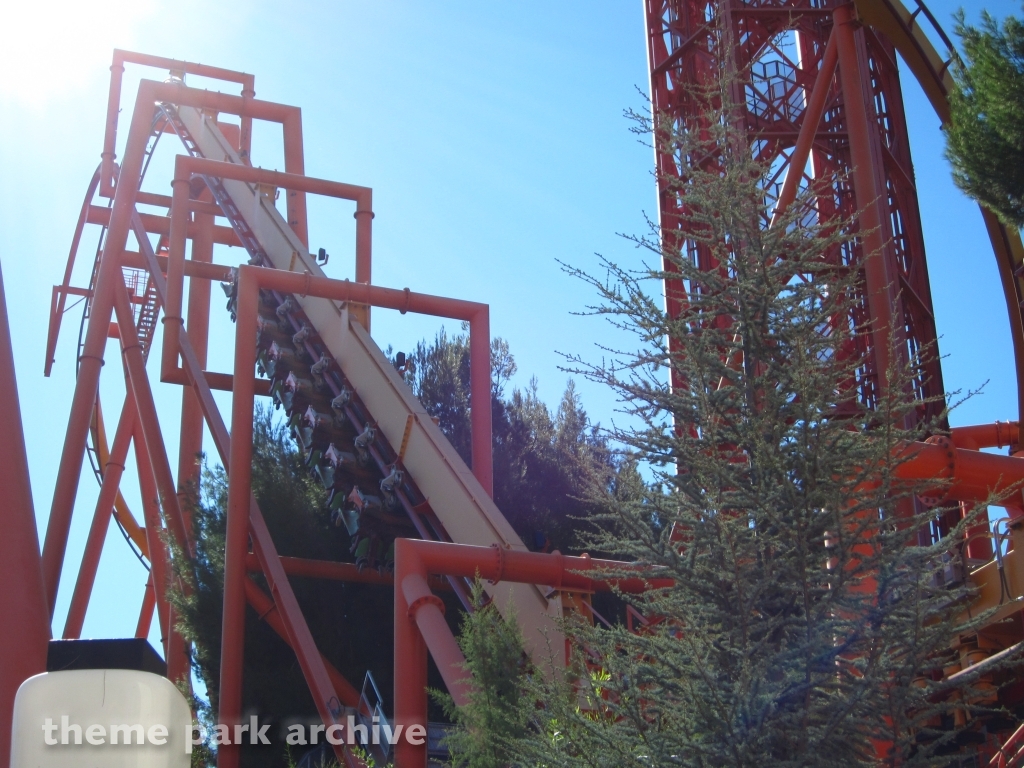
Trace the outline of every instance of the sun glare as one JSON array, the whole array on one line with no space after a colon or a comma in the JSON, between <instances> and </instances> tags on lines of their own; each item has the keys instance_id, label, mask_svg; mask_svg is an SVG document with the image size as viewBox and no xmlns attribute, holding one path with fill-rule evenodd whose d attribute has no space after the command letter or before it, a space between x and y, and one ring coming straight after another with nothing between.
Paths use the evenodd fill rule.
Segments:
<instances>
[{"instance_id":1,"label":"sun glare","mask_svg":"<svg viewBox=\"0 0 1024 768\"><path fill-rule=\"evenodd\" d=\"M98 73L105 79L114 47L130 48L134 44L137 25L154 10L152 0L8 0L4 4L3 21L0 28L0 97L31 106L42 106L54 96L83 86Z\"/></svg>"}]
</instances>

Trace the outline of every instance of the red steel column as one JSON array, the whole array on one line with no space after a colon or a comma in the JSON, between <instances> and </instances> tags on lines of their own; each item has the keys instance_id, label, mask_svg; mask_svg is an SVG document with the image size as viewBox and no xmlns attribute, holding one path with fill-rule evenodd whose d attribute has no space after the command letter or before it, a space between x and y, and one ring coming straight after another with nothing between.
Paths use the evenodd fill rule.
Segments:
<instances>
[{"instance_id":1,"label":"red steel column","mask_svg":"<svg viewBox=\"0 0 1024 768\"><path fill-rule=\"evenodd\" d=\"M0 393L0 436L0 483L4 496L0 509L0 524L4 533L0 538L0 610L5 628L0 632L0 768L7 768L10 754L11 721L14 697L19 686L26 678L46 671L47 644L50 637L49 614L41 567L40 554L20 409L3 279L0 272Z\"/></svg>"},{"instance_id":2,"label":"red steel column","mask_svg":"<svg viewBox=\"0 0 1024 768\"><path fill-rule=\"evenodd\" d=\"M258 287L252 284L251 270L243 266L239 271L236 314L236 329L231 426L231 444L228 466L228 493L224 572L224 598L219 696L219 723L231 725L239 721L242 714L242 681L244 661L246 556L248 551L254 401L255 397L253 379L256 360L256 333L258 310ZM219 747L218 768L237 768L240 759L237 745Z\"/></svg>"},{"instance_id":3,"label":"red steel column","mask_svg":"<svg viewBox=\"0 0 1024 768\"><path fill-rule=\"evenodd\" d=\"M880 396L884 397L888 390L888 373L892 362L890 358L890 348L893 343L892 313L895 305L895 276L887 272L883 213L880 208L886 197L885 181L876 177L869 134L871 130L864 88L865 74L860 67L855 38L856 11L852 2L836 8L833 13L836 40L852 166L859 227L863 244L863 263L871 321L871 336Z\"/></svg>"},{"instance_id":4,"label":"red steel column","mask_svg":"<svg viewBox=\"0 0 1024 768\"><path fill-rule=\"evenodd\" d=\"M168 248L167 291L163 320L165 337L162 345L161 364L161 380L165 379L169 372L177 368L178 358L178 339L182 323L182 314L185 253L190 210L189 205L189 184L187 179L175 178L172 182L172 205L170 213L170 227Z\"/></svg>"},{"instance_id":5,"label":"red steel column","mask_svg":"<svg viewBox=\"0 0 1024 768\"><path fill-rule=\"evenodd\" d=\"M485 305L470 319L470 348L472 471L489 496L493 497L492 415L491 404L491 374L489 316L489 308Z\"/></svg>"},{"instance_id":6,"label":"red steel column","mask_svg":"<svg viewBox=\"0 0 1024 768\"><path fill-rule=\"evenodd\" d=\"M109 457L105 467L100 491L63 633L63 639L76 639L80 637L109 524L135 426L135 405L129 390L124 402Z\"/></svg>"},{"instance_id":7,"label":"red steel column","mask_svg":"<svg viewBox=\"0 0 1024 768\"><path fill-rule=\"evenodd\" d=\"M129 374L130 386L136 405L139 425L158 493L157 499L179 548L186 558L191 558L191 544L181 511L161 431L155 404L136 330L125 284L122 279L121 286L115 292L115 306L123 347L122 351ZM185 643L174 627L176 623L172 606L168 605L166 658L168 678L173 682L188 679L188 663ZM167 578L171 577L168 558Z\"/></svg>"},{"instance_id":8,"label":"red steel column","mask_svg":"<svg viewBox=\"0 0 1024 768\"><path fill-rule=\"evenodd\" d=\"M158 494L150 459L141 430L141 426L136 422L134 445L147 541L149 545L151 569L150 576L161 633L161 637L166 659L169 633L171 628L168 622L169 616L167 608L166 591L170 570L165 544L161 537L161 533L164 529L160 520Z\"/></svg>"},{"instance_id":9,"label":"red steel column","mask_svg":"<svg viewBox=\"0 0 1024 768\"><path fill-rule=\"evenodd\" d=\"M291 108L282 120L285 172L300 176L304 175L304 157L301 112L298 108ZM306 191L289 189L287 200L288 222L304 246L309 249L308 236Z\"/></svg>"},{"instance_id":10,"label":"red steel column","mask_svg":"<svg viewBox=\"0 0 1024 768\"><path fill-rule=\"evenodd\" d=\"M353 215L356 220L356 258L355 281L359 283L372 284L372 221L374 217L372 210L372 193L368 191L365 196L360 198L357 202L357 210ZM371 309L368 305L365 310L366 331L370 332Z\"/></svg>"},{"instance_id":11,"label":"red steel column","mask_svg":"<svg viewBox=\"0 0 1024 768\"><path fill-rule=\"evenodd\" d=\"M90 420L97 393L113 305L115 290L123 290L120 260L125 245L154 108L151 84L144 81L140 86L129 132L126 152L114 198L109 225L100 260L94 296L62 453L56 476L56 482L42 554L43 577L51 616L54 609L66 548L75 498L80 478Z\"/></svg>"},{"instance_id":12,"label":"red steel column","mask_svg":"<svg viewBox=\"0 0 1024 768\"><path fill-rule=\"evenodd\" d=\"M186 495L190 487L198 489L199 471L195 458L202 450L204 418L197 396L191 387L183 387L177 481L179 505L186 509ZM192 277L189 283L187 330L194 351L201 367L205 368L207 363L211 285L209 280ZM215 218L211 215L196 212L196 233L192 245L192 262L211 263L213 250L212 233Z\"/></svg>"},{"instance_id":13,"label":"red steel column","mask_svg":"<svg viewBox=\"0 0 1024 768\"><path fill-rule=\"evenodd\" d=\"M403 591L400 586L408 575L418 573L424 577L418 558L406 539L395 539L394 642L394 726L403 726L403 732L407 732L410 726L417 724L427 725L427 647L412 617ZM427 763L427 745L413 745L405 738L401 738L394 750L396 768L424 768Z\"/></svg>"},{"instance_id":14,"label":"red steel column","mask_svg":"<svg viewBox=\"0 0 1024 768\"><path fill-rule=\"evenodd\" d=\"M146 583L138 622L135 637L144 639L148 637L154 611L155 603L155 594L154 590L152 573L151 571Z\"/></svg>"}]
</instances>

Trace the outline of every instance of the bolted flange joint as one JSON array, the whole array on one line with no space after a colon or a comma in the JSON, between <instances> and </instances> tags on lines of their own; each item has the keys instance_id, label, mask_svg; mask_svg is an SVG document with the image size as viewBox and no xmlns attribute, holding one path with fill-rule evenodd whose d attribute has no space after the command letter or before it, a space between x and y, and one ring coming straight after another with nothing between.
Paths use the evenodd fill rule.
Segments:
<instances>
[{"instance_id":1,"label":"bolted flange joint","mask_svg":"<svg viewBox=\"0 0 1024 768\"><path fill-rule=\"evenodd\" d=\"M410 604L408 610L408 615L411 619L415 619L416 614L420 608L427 604L431 604L436 605L443 615L445 612L445 607L443 601L435 595L431 594L419 597Z\"/></svg>"}]
</instances>

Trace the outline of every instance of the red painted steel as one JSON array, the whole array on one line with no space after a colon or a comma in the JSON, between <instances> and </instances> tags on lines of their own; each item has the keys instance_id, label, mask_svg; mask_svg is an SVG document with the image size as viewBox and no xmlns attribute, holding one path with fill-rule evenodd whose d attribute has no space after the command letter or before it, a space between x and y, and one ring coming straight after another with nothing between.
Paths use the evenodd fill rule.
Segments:
<instances>
[{"instance_id":1,"label":"red painted steel","mask_svg":"<svg viewBox=\"0 0 1024 768\"><path fill-rule=\"evenodd\" d=\"M250 290L251 273L243 267L239 273L235 331L234 384L231 412L231 447L227 454L228 488L224 561L224 585L219 688L219 721L225 723L240 721L242 714L242 682L245 640L245 560L249 550L249 542L253 423L255 393L250 381L256 364L256 328L259 299L255 283ZM218 768L236 768L239 759L237 748L218 755Z\"/></svg>"},{"instance_id":2,"label":"red painted steel","mask_svg":"<svg viewBox=\"0 0 1024 768\"><path fill-rule=\"evenodd\" d=\"M386 571L382 573L374 569L360 569L355 563L349 562L329 561L283 556L279 558L285 573L290 577L299 577L370 584L391 587L394 582L393 575ZM250 553L246 559L246 570L251 573L261 573L262 568L256 555ZM430 579L431 590L450 591L452 586L444 579Z\"/></svg>"},{"instance_id":3,"label":"red painted steel","mask_svg":"<svg viewBox=\"0 0 1024 768\"><path fill-rule=\"evenodd\" d=\"M1009 422L997 422L990 424L973 426L953 427L950 432L953 443L959 448L978 450L985 448L994 448L1011 447L1014 451L1020 442L1019 423L1015 421Z\"/></svg>"},{"instance_id":4,"label":"red painted steel","mask_svg":"<svg viewBox=\"0 0 1024 768\"><path fill-rule=\"evenodd\" d=\"M300 610L258 506L250 491L247 512L249 533L264 574L270 585L291 646L295 652L318 709L325 724L340 723L341 710L336 706L338 700L325 666ZM185 372L191 381L221 459L229 468L228 537L232 527L231 470L244 461L251 461L251 440L253 400L248 396L249 408L241 423L248 425L249 439L243 443L241 433L234 435L242 449L233 453L231 447L233 443L217 407L186 332L181 332L179 346ZM240 608L228 602L237 596L228 590L227 581L245 567L244 553L235 552L230 571L227 563L230 543L226 543L225 560L225 626L234 645L228 646L228 633L222 634L222 665L219 722L236 723L240 717L240 690L226 688L223 667L223 648L241 660L244 651L244 603ZM167 286L137 212L132 218L132 225L148 265L160 303L165 302ZM218 768L237 768L239 755L235 745L224 745L218 753ZM363 764L343 744L334 747L336 757L349 768ZM240 665L229 669L227 685L241 685ZM241 539L238 529L237 489L236 488L235 537ZM254 352L249 370L256 364ZM224 702L226 695L229 701L227 709ZM253 315L251 329L256 327ZM243 379L248 382L252 379L247 375ZM241 628L234 623L241 620Z\"/></svg>"},{"instance_id":5,"label":"red painted steel","mask_svg":"<svg viewBox=\"0 0 1024 768\"><path fill-rule=\"evenodd\" d=\"M148 638L154 612L156 602L153 581L152 572L150 572L145 588L138 622L135 634L136 638Z\"/></svg>"},{"instance_id":6,"label":"red painted steel","mask_svg":"<svg viewBox=\"0 0 1024 768\"><path fill-rule=\"evenodd\" d=\"M133 444L138 472L146 535L150 553L150 581L154 596L154 603L160 630L161 643L166 657L168 640L170 631L168 602L166 598L166 589L171 570L169 556L162 540L163 525L160 519L158 494L150 460L140 425L136 423Z\"/></svg>"},{"instance_id":7,"label":"red painted steel","mask_svg":"<svg viewBox=\"0 0 1024 768\"><path fill-rule=\"evenodd\" d=\"M172 182L172 203L170 211L170 224L167 275L167 295L164 307L164 338L161 357L161 380L165 379L169 372L177 368L179 331L184 321L182 315L184 292L184 269L187 229L191 219L188 179L176 175Z\"/></svg>"},{"instance_id":8,"label":"red painted steel","mask_svg":"<svg viewBox=\"0 0 1024 768\"><path fill-rule=\"evenodd\" d=\"M170 229L170 218L163 216L147 213L140 213L147 230L152 234L169 235ZM214 243L241 247L241 242L233 230L228 227L214 226ZM94 205L89 207L87 215L87 223L106 226L109 222L111 215L111 209ZM188 227L188 234L190 238L195 236L196 232L195 225L190 223Z\"/></svg>"},{"instance_id":9,"label":"red painted steel","mask_svg":"<svg viewBox=\"0 0 1024 768\"><path fill-rule=\"evenodd\" d=\"M182 392L182 399L177 481L179 504L183 510L187 509L187 497L189 493L198 493L200 474L197 459L202 450L204 424L202 411L198 399L190 387L184 386ZM205 368L207 364L211 294L211 286L209 280L191 280L189 287L187 326L199 366ZM214 225L214 215L195 211L197 232L192 244L191 261L196 264L208 264L212 262L213 254L212 230Z\"/></svg>"},{"instance_id":10,"label":"red painted steel","mask_svg":"<svg viewBox=\"0 0 1024 768\"><path fill-rule=\"evenodd\" d=\"M100 260L90 319L86 332L62 454L57 470L57 479L42 552L43 573L51 616L54 609L67 543L75 497L77 492L92 411L98 391L100 371L103 366L108 327L113 311L115 288L123 290L119 259L126 243L131 212L134 208L135 183L118 184L114 197L109 226ZM121 175L128 179L140 178L156 95L154 85L144 82L140 85L138 100L133 114Z\"/></svg>"},{"instance_id":11,"label":"red painted steel","mask_svg":"<svg viewBox=\"0 0 1024 768\"><path fill-rule=\"evenodd\" d=\"M399 586L408 609L408 617L414 621L428 648L441 674L446 686L456 705L463 706L469 703L471 684L465 668L466 660L444 617L445 611L444 604L429 588L425 573L409 573L402 578Z\"/></svg>"},{"instance_id":12,"label":"red painted steel","mask_svg":"<svg viewBox=\"0 0 1024 768\"><path fill-rule=\"evenodd\" d=\"M884 390L891 328L900 361L936 344L920 221L894 49L879 31L852 24L853 5L823 0L787 0L783 2L719 3L708 0L645 0L653 109L659 119L678 126L695 126L701 109L690 95L693 87L713 83L721 70L738 73L729 93L739 108L734 125L748 136L757 155L772 167L768 192L785 207L801 183L824 184L817 198L818 216L851 216L860 209L863 237L851 251L829 254L830 261L856 265L865 276L864 294L852 320L859 329L871 332L853 353L862 363L858 384L860 400L872 406ZM661 222L666 249L680 249L704 269L717 269L703 247L687 241L682 213L667 182L679 173L669 153L657 150ZM919 418L930 418L941 408L942 382L938 361L930 359L916 374L913 385L921 396L940 400L923 408ZM677 315L686 301L685 286L671 280L666 287L668 313ZM722 39L717 41L713 18L720 22ZM833 50L838 61L838 77L834 76ZM666 271L676 271L667 258Z\"/></svg>"},{"instance_id":13,"label":"red painted steel","mask_svg":"<svg viewBox=\"0 0 1024 768\"><path fill-rule=\"evenodd\" d=\"M241 295L241 275L248 273L259 288L271 288L287 293L314 296L348 302L468 321L470 338L470 388L473 473L489 495L493 495L492 425L490 407L490 350L489 307L485 304L314 276L308 274L243 266L239 270L239 295ZM255 361L255 336L248 338L243 342L252 346Z\"/></svg>"},{"instance_id":14,"label":"red painted steel","mask_svg":"<svg viewBox=\"0 0 1024 768\"><path fill-rule=\"evenodd\" d=\"M590 558L528 552L399 538L395 543L394 642L394 720L406 730L410 725L427 723L426 658L429 649L453 697L460 703L465 702L469 689L462 666L464 659L456 641L426 583L429 573L490 580L500 588L500 582L521 582L587 592L617 589L623 592L637 592L671 585L668 579L620 578L602 579L599 573L628 571L630 564ZM427 754L426 745L415 745L402 738L395 748L395 765L399 768L426 765ZM596 572L597 579L583 573Z\"/></svg>"},{"instance_id":15,"label":"red painted steel","mask_svg":"<svg viewBox=\"0 0 1024 768\"><path fill-rule=\"evenodd\" d=\"M136 412L133 399L129 393L123 404L109 458L106 464L100 491L85 547L63 633L63 639L75 639L80 637L99 564L100 556L105 540L134 430L136 426Z\"/></svg>"},{"instance_id":16,"label":"red painted steel","mask_svg":"<svg viewBox=\"0 0 1024 768\"><path fill-rule=\"evenodd\" d=\"M351 706L359 694L316 648L289 582L289 576L340 579L394 585L395 653L394 720L404 726L426 723L426 664L430 653L457 702L468 694L461 652L443 616L443 604L431 593L437 575L540 584L568 591L639 591L670 582L630 576L624 563L402 539L396 540L396 578L360 571L354 565L279 557L251 491L252 419L255 396L268 393L267 382L254 379L259 289L466 320L470 323L473 472L488 493L492 492L489 322L488 305L372 286L372 190L304 176L300 109L256 99L252 75L117 50L114 55L102 162L83 206L64 283L54 290L46 368L48 374L66 296L88 292L70 286L71 265L85 223L108 226L92 292L91 312L41 561L38 600L22 594L3 597L45 629L47 602L52 613L105 347L115 312L131 394L123 412L138 416L119 426L64 634L80 633L117 481L133 430L152 566L135 634L145 636L157 611L172 680L187 677L187 653L165 596L173 558L162 543L161 509L182 552L190 552L183 493L198 480L193 456L201 449L205 423L229 476L219 720L231 724L241 717L245 606L249 605L292 647L325 725L340 721L341 705ZM820 216L859 214L863 238L853 249L827 256L863 271L864 291L852 321L866 332L854 354L861 363L857 394L870 407L885 390L890 333L896 338L897 361L904 362L935 340L920 224L893 47L881 33L858 22L852 5L822 0L728 3L693 0L645 0L654 107L659 118L682 124L695 119L685 86L710 82L722 66L741 75L731 94L741 108L735 124L747 132L760 157L772 163L777 212L792 206L799 188L814 181ZM242 245L234 230L214 224L219 208L206 199L192 200L189 183L196 174L286 189L287 221L306 245L306 195L311 193L356 201L356 282L248 266L238 268L234 365L231 374L207 371L211 279L230 280L232 272L211 263L213 244ZM1012 491L1011 513L1024 515L1024 459L983 453L980 448L1019 444L1015 422L954 429L952 435L903 448L897 476L914 482L940 479L935 493L966 508L994 490ZM170 197L137 191L156 106L161 101L241 117L241 130L228 138L240 148L241 165L179 155ZM158 305L166 310L160 380L184 385L176 483L171 470L122 272L124 266L149 270ZM140 83L122 167L113 162L124 64L169 68L175 76L206 76L241 85L241 96L189 89L179 81ZM282 124L286 171L281 173L250 167L251 122L256 119ZM660 209L666 248L687 247L675 201L663 184ZM928 362L913 383L921 397L942 393L938 362ZM394 751L397 766L425 765L427 748L401 740ZM671 279L666 286L666 309L676 315L686 303L685 285ZM214 387L233 391L230 435L212 396ZM717 46L706 22L719 12L728 45ZM46 643L3 636L32 658ZM221 747L219 768L238 768L238 749ZM671 157L659 151L655 156L662 179L677 173ZM993 552L987 540L968 543L968 555L986 558ZM167 235L168 256L155 254L147 234ZM168 217L138 213L137 202L170 208ZM0 434L15 434L7 402L0 412ZM95 188L114 200L110 210L90 204ZM689 251L703 269L717 268L698 247ZM273 593L268 597L247 574L262 573ZM349 767L360 764L347 749L338 748L335 756ZM187 325L182 319L185 276L190 277ZM139 253L124 250L130 230L139 242ZM17 474L25 464L21 464L6 462L2 470ZM602 571L625 569L618 579L602 578ZM0 569L6 566L7 541L0 544ZM16 479L28 492L27 467ZM0 352L0 369L14 370ZM18 535L29 542L29 525ZM935 415L931 405L918 418Z\"/></svg>"},{"instance_id":17,"label":"red painted steel","mask_svg":"<svg viewBox=\"0 0 1024 768\"><path fill-rule=\"evenodd\" d=\"M47 641L50 637L49 617L42 575L39 546L19 402L9 322L2 275L0 273L0 393L0 484L4 497L0 510L3 534L0 538L0 582L5 586L0 592L0 613L4 618L5 631L0 631L0 768L6 768L9 762L12 707L17 689L24 680L46 670Z\"/></svg>"}]
</instances>

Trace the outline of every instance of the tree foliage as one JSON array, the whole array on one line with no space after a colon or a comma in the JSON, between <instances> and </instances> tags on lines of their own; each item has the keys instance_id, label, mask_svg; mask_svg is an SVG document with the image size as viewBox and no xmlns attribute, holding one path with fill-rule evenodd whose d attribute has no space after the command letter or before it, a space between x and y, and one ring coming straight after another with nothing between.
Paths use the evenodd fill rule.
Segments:
<instances>
[{"instance_id":1,"label":"tree foliage","mask_svg":"<svg viewBox=\"0 0 1024 768\"><path fill-rule=\"evenodd\" d=\"M491 403L494 428L495 500L530 547L537 549L573 548L578 517L589 514L585 478L610 470L618 464L587 416L571 382L554 414L539 398L535 379L526 390L504 391L517 367L506 342L496 338L492 346L492 380ZM325 505L325 492L311 475L286 428L271 409L258 407L254 422L252 487L280 555L346 562L352 558L346 528L332 525ZM296 578L290 579L318 648L357 688L369 669L387 698L392 690L392 595L389 587ZM192 499L191 514L196 552L194 574L178 574L192 585L187 596L174 584L170 594L179 611L182 634L193 646L194 669L208 692L211 713L217 712L219 675L227 476L222 467L202 465L201 492ZM292 650L250 610L247 614L243 704L246 714L259 714L261 722L316 721L317 713ZM432 343L419 343L406 376L411 386L465 460L470 462L469 357L468 340L464 334L449 338L442 330ZM278 739L272 748L243 748L246 765L286 765L288 759ZM460 609L451 595L444 595L455 624ZM267 586L261 575L253 580L267 593ZM443 709L433 705L432 715L440 718ZM432 684L441 686L441 679L432 671Z\"/></svg>"},{"instance_id":2,"label":"tree foliage","mask_svg":"<svg viewBox=\"0 0 1024 768\"><path fill-rule=\"evenodd\" d=\"M767 164L753 158L742 130L733 128L726 74L717 88L690 94L703 110L685 127L639 117L639 128L677 161L680 176L658 180L674 198L680 219L635 241L658 261L625 268L605 259L602 277L569 269L591 285L601 299L592 311L631 334L636 348L609 351L600 365L573 358L574 369L613 389L632 421L606 435L636 455L645 474L623 474L613 485L599 475L591 488L590 502L600 509L590 545L631 564L621 574L669 579L671 586L623 597L644 620L640 631L566 623L575 653L568 675L511 675L530 701L544 703L524 737L501 737L506 764L528 766L832 766L889 765L945 765L960 747L957 711L985 712L984 695L970 688L954 695L942 675L956 641L969 641L983 617L964 615L969 596L955 543L964 526L930 544L919 539L935 515L916 501L923 488L896 479L909 445L942 426L921 422L910 382L922 360L906 360L888 370L889 387L869 410L860 394L872 388L857 350L868 330L850 321L864 293L860 271L848 261L856 235L855 222L822 217L811 188L769 228L774 202L766 192ZM661 304L665 280L680 280L686 295L678 315L669 317ZM478 711L464 719L469 732L489 716ZM691 256L699 243L705 256L699 265ZM469 668L481 663L468 645ZM488 627L471 626L470 638Z\"/></svg>"},{"instance_id":3,"label":"tree foliage","mask_svg":"<svg viewBox=\"0 0 1024 768\"><path fill-rule=\"evenodd\" d=\"M536 378L532 378L525 389L515 388L506 396L506 386L518 368L506 342L498 337L492 343L492 387L491 396L495 503L531 549L577 550L576 530L592 510L587 499L587 479L600 474L615 475L622 465L597 426L591 423L571 379L554 413L540 400ZM465 332L451 337L442 329L431 343L420 342L412 356L416 366L409 377L414 392L465 461L471 465L469 386L469 342Z\"/></svg>"},{"instance_id":4,"label":"tree foliage","mask_svg":"<svg viewBox=\"0 0 1024 768\"><path fill-rule=\"evenodd\" d=\"M950 95L951 118L945 128L948 142L947 155L953 166L954 180L961 189L997 214L1006 225L1017 227L1024 226L1024 22L1010 15L1001 27L991 15L984 11L980 28L967 24L963 10L956 15L956 33L962 42L963 58L954 55L952 70L955 86Z\"/></svg>"},{"instance_id":5,"label":"tree foliage","mask_svg":"<svg viewBox=\"0 0 1024 768\"><path fill-rule=\"evenodd\" d=\"M270 409L258 407L254 422L252 488L280 555L327 560L350 560L348 533L330 523L323 489L311 477L286 428ZM392 595L388 587L292 577L291 584L320 651L358 688L366 671L371 670L381 687L390 686L392 678ZM195 544L195 576L190 596L173 589L170 594L180 613L180 627L186 640L193 644L193 668L206 689L213 714L218 710L227 476L222 467L203 465L201 492L192 504L193 540ZM272 746L243 746L243 764L254 766L286 766L287 756L277 729L289 721L316 722L320 719L292 649L250 609L246 611L243 711L271 724ZM267 595L269 589L261 575L253 579Z\"/></svg>"},{"instance_id":6,"label":"tree foliage","mask_svg":"<svg viewBox=\"0 0 1024 768\"><path fill-rule=\"evenodd\" d=\"M481 582L477 581L472 592L474 603L481 606L477 611L463 616L459 642L467 661L467 670L476 684L469 695L469 706L458 708L447 694L432 692L434 698L442 703L446 713L457 726L447 739L447 746L460 765L466 768L502 768L509 763L508 747L527 735L531 720L533 707L527 694L526 678L528 661L523 651L523 641L514 614L504 619L494 605L488 602Z\"/></svg>"}]
</instances>

